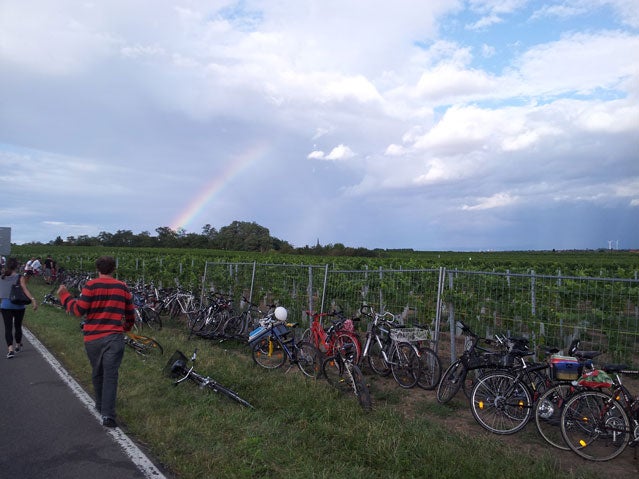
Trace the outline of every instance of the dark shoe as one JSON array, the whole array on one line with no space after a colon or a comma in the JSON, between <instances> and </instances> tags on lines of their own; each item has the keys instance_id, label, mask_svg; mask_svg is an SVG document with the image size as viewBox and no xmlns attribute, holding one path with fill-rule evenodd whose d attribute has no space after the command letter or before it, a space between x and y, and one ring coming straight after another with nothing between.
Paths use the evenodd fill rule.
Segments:
<instances>
[{"instance_id":1,"label":"dark shoe","mask_svg":"<svg viewBox=\"0 0 639 479\"><path fill-rule=\"evenodd\" d=\"M15 355L14 351L9 351L7 354L6 358L9 359L13 358Z\"/></svg>"},{"instance_id":2,"label":"dark shoe","mask_svg":"<svg viewBox=\"0 0 639 479\"><path fill-rule=\"evenodd\" d=\"M23 345L20 344L16 345L16 346L14 350L16 353L20 351L21 351L22 347L22 346Z\"/></svg>"},{"instance_id":3,"label":"dark shoe","mask_svg":"<svg viewBox=\"0 0 639 479\"><path fill-rule=\"evenodd\" d=\"M112 418L107 417L103 417L102 425L106 427L113 428L118 427L117 422Z\"/></svg>"}]
</instances>

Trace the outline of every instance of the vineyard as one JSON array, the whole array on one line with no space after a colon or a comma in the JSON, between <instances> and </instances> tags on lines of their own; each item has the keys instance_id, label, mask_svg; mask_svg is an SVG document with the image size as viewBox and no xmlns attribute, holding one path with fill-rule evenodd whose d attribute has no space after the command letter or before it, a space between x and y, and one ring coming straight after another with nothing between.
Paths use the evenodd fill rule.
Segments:
<instances>
[{"instance_id":1,"label":"vineyard","mask_svg":"<svg viewBox=\"0 0 639 479\"><path fill-rule=\"evenodd\" d=\"M157 288L178 286L197 292L202 299L210 291L228 294L238 301L243 296L264 306L275 303L287 306L291 317L302 322L308 321L305 310L326 311L337 309L354 316L362 304L368 304L380 311L390 311L399 315L408 324L426 324L433 330L433 345L443 357L455 358L462 346L454 329L455 319L462 319L483 334L504 333L527 337L536 346L550 345L565 347L577 336L581 339L584 347L604 351L607 361L639 364L639 254L619 251L468 253L438 252L425 253L401 251L385 253L376 258L340 257L314 257L295 255L238 253L195 249L119 248L85 247L15 246L13 252L22 262L32 256L52 255L59 265L70 271L93 271L95 258L103 254L113 255L118 261L118 277L130 283L154 284Z\"/></svg>"}]
</instances>

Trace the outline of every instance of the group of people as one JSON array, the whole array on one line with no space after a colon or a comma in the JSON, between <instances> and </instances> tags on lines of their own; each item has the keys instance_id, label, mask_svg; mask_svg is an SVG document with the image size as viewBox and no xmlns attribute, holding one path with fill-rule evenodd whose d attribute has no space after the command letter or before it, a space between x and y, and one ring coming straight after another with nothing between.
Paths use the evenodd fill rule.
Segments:
<instances>
[{"instance_id":1,"label":"group of people","mask_svg":"<svg viewBox=\"0 0 639 479\"><path fill-rule=\"evenodd\" d=\"M56 278L57 268L57 264L50 254L48 255L43 264L40 256L31 258L24 264L24 274L30 276L35 275L37 276L42 275L47 284L51 284Z\"/></svg>"},{"instance_id":2,"label":"group of people","mask_svg":"<svg viewBox=\"0 0 639 479\"><path fill-rule=\"evenodd\" d=\"M63 284L59 286L57 293L62 304L66 311L76 316L84 318L83 327L85 351L92 367L92 381L95 398L95 407L102 417L102 424L107 427L117 427L116 416L116 400L119 369L124 353L124 332L132 330L135 319L135 311L131 292L125 283L112 277L116 267L116 260L108 255L96 259L97 278L88 281L78 298L74 298ZM0 279L0 309L4 323L6 344L8 348L7 359L11 359L23 349L22 336L22 327L26 306L11 303L10 294L13 285L18 282L27 296L31 299L34 312L39 308L36 299L27 286L30 277L42 267L39 257L30 259L28 270L25 263L24 274L20 272L19 264L16 258L7 258ZM47 277L47 269L51 273L55 272L55 261L48 269L47 262L50 256L45 261L43 277L49 285L52 280L52 274Z\"/></svg>"}]
</instances>

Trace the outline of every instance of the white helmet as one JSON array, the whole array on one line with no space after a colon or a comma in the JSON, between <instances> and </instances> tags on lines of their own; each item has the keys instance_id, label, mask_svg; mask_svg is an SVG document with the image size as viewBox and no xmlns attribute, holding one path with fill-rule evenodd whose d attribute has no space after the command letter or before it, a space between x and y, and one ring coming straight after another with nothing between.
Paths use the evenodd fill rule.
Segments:
<instances>
[{"instance_id":1,"label":"white helmet","mask_svg":"<svg viewBox=\"0 0 639 479\"><path fill-rule=\"evenodd\" d=\"M282 321L286 321L287 317L287 312L286 308L279 306L275 309L274 314L277 320Z\"/></svg>"}]
</instances>

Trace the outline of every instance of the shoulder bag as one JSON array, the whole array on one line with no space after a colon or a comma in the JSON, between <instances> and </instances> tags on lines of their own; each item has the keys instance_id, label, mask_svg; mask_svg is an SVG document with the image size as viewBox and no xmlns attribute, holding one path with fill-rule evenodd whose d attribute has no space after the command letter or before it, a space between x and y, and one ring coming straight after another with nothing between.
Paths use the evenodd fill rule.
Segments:
<instances>
[{"instance_id":1,"label":"shoulder bag","mask_svg":"<svg viewBox=\"0 0 639 479\"><path fill-rule=\"evenodd\" d=\"M12 285L9 298L12 303L18 305L26 305L31 304L32 300L26 295L20 283L20 277L19 275L17 281Z\"/></svg>"}]
</instances>

